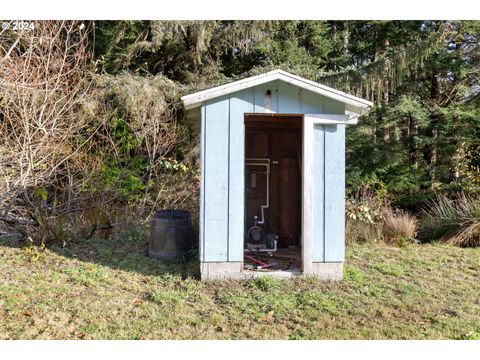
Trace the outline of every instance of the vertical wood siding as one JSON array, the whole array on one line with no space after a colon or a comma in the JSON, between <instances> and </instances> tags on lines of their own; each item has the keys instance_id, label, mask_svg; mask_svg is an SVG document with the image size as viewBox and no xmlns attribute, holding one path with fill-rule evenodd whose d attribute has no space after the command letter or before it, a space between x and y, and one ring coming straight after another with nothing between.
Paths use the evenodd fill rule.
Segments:
<instances>
[{"instance_id":1,"label":"vertical wood siding","mask_svg":"<svg viewBox=\"0 0 480 360\"><path fill-rule=\"evenodd\" d=\"M345 125L314 125L314 154L313 189L314 205L313 209L314 225L314 230L312 252L312 261L317 262L338 262L344 260L344 231L345 221L344 217L345 175L345 154L344 150L345 138Z\"/></svg>"},{"instance_id":2,"label":"vertical wood siding","mask_svg":"<svg viewBox=\"0 0 480 360\"><path fill-rule=\"evenodd\" d=\"M312 261L317 262L324 262L325 232L325 211L324 207L325 195L325 178L324 174L325 166L325 133L323 125L314 125L314 151L314 168L312 172L313 196L313 233L312 256Z\"/></svg>"},{"instance_id":3,"label":"vertical wood siding","mask_svg":"<svg viewBox=\"0 0 480 360\"><path fill-rule=\"evenodd\" d=\"M324 97L320 97L316 94L302 89L301 94L301 113L305 114L324 113L324 109L325 99Z\"/></svg>"},{"instance_id":4,"label":"vertical wood siding","mask_svg":"<svg viewBox=\"0 0 480 360\"><path fill-rule=\"evenodd\" d=\"M229 145L229 97L222 97L207 102L205 111L204 176L204 243L203 255L204 261L228 261L228 247L227 243L229 222L228 215L229 191L228 193Z\"/></svg>"},{"instance_id":5,"label":"vertical wood siding","mask_svg":"<svg viewBox=\"0 0 480 360\"><path fill-rule=\"evenodd\" d=\"M302 108L301 93L298 88L292 85L279 81L278 88L278 113L301 114L302 112Z\"/></svg>"},{"instance_id":6,"label":"vertical wood siding","mask_svg":"<svg viewBox=\"0 0 480 360\"><path fill-rule=\"evenodd\" d=\"M324 138L325 150L324 155L325 161L324 180L325 178L324 214L325 218L324 237L324 262L335 262L344 260L344 239L345 219L344 219L345 205L345 125L334 125L332 126L324 126L325 140Z\"/></svg>"},{"instance_id":7,"label":"vertical wood siding","mask_svg":"<svg viewBox=\"0 0 480 360\"><path fill-rule=\"evenodd\" d=\"M205 261L204 252L204 242L205 238L204 234L205 224L205 211L204 213L205 205L205 152L206 144L205 137L206 139L205 124L205 117L206 107L204 102L201 107L200 130L201 128L200 137L200 169L201 173L200 186L200 200L199 223L199 255L201 261Z\"/></svg>"},{"instance_id":8,"label":"vertical wood siding","mask_svg":"<svg viewBox=\"0 0 480 360\"><path fill-rule=\"evenodd\" d=\"M244 225L244 145L244 114L253 112L253 104L254 96L253 89L248 89L235 93L230 99L230 115L229 119L230 125L230 139L229 156L230 160L229 181L229 212L228 247L228 261L243 261Z\"/></svg>"}]
</instances>

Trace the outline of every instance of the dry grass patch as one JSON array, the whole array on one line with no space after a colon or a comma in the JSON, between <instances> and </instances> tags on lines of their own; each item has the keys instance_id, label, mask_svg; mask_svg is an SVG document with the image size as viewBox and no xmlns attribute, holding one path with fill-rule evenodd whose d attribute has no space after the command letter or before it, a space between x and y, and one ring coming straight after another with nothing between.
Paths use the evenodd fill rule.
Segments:
<instances>
[{"instance_id":1,"label":"dry grass patch","mask_svg":"<svg viewBox=\"0 0 480 360\"><path fill-rule=\"evenodd\" d=\"M454 245L464 247L480 247L480 222L477 222L470 225L464 229L460 230L457 234L447 240L448 243Z\"/></svg>"},{"instance_id":2,"label":"dry grass patch","mask_svg":"<svg viewBox=\"0 0 480 360\"><path fill-rule=\"evenodd\" d=\"M399 212L395 213L389 210L384 216L383 229L384 238L385 242L392 244L401 244L407 242L409 242L416 237L417 231L418 223L417 219L413 216L405 212Z\"/></svg>"}]
</instances>

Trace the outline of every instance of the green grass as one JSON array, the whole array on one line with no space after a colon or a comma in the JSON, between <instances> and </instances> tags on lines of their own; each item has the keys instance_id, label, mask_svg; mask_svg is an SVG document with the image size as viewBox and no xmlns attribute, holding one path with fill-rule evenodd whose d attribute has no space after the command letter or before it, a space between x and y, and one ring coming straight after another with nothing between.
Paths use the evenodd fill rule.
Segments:
<instances>
[{"instance_id":1,"label":"green grass","mask_svg":"<svg viewBox=\"0 0 480 360\"><path fill-rule=\"evenodd\" d=\"M74 244L64 249L53 247L43 250L0 239L0 339L146 339L242 339L246 338L269 339L480 339L480 248L466 249L437 244L412 245L400 248L376 244L348 245L344 281L336 283L317 281L311 278L284 280L264 278L243 282L201 282L197 280L197 263L164 265L145 256L146 236L132 230L116 240L94 239Z\"/></svg>"}]
</instances>

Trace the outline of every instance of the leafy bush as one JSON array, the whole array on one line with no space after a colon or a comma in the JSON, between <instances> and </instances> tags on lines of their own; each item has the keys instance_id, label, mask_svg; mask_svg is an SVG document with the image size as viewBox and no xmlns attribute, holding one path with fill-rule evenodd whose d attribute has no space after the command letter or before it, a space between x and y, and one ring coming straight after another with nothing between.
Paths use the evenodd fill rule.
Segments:
<instances>
[{"instance_id":1,"label":"leafy bush","mask_svg":"<svg viewBox=\"0 0 480 360\"><path fill-rule=\"evenodd\" d=\"M100 181L103 191L107 191L113 194L117 200L122 201L130 202L141 199L146 186L136 171L132 170L127 167L111 164L113 165L105 165L99 173Z\"/></svg>"},{"instance_id":2,"label":"leafy bush","mask_svg":"<svg viewBox=\"0 0 480 360\"><path fill-rule=\"evenodd\" d=\"M387 243L401 246L414 241L417 231L417 219L408 213L403 211L396 211L385 201L381 202L374 196L369 195L361 197L361 200L353 200L347 201L346 208L346 239L347 243L364 243L384 241Z\"/></svg>"},{"instance_id":3,"label":"leafy bush","mask_svg":"<svg viewBox=\"0 0 480 360\"><path fill-rule=\"evenodd\" d=\"M351 200L346 202L346 239L347 243L363 243L380 241L383 239L381 226L383 218L381 207L373 197L367 197L361 200Z\"/></svg>"}]
</instances>

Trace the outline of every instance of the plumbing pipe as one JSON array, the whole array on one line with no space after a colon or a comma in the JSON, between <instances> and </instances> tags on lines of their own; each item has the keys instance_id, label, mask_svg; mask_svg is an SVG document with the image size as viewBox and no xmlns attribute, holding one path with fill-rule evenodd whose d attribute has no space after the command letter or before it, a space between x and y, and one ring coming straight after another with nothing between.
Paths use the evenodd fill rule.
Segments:
<instances>
[{"instance_id":1,"label":"plumbing pipe","mask_svg":"<svg viewBox=\"0 0 480 360\"><path fill-rule=\"evenodd\" d=\"M270 165L270 159L268 158L246 158L245 161L252 161L250 162L246 162L245 165L254 166L265 166L266 168L266 172L267 176L266 177L266 204L261 206L261 221L258 221L257 224L264 224L265 222L264 210L269 208L269 187ZM265 162L267 163L261 163L263 162L261 161Z\"/></svg>"},{"instance_id":2,"label":"plumbing pipe","mask_svg":"<svg viewBox=\"0 0 480 360\"><path fill-rule=\"evenodd\" d=\"M244 252L250 252L254 253L265 252L276 252L277 250L277 240L274 240L274 248L268 249L270 248L260 249L253 249L255 250L249 249L244 249Z\"/></svg>"}]
</instances>

